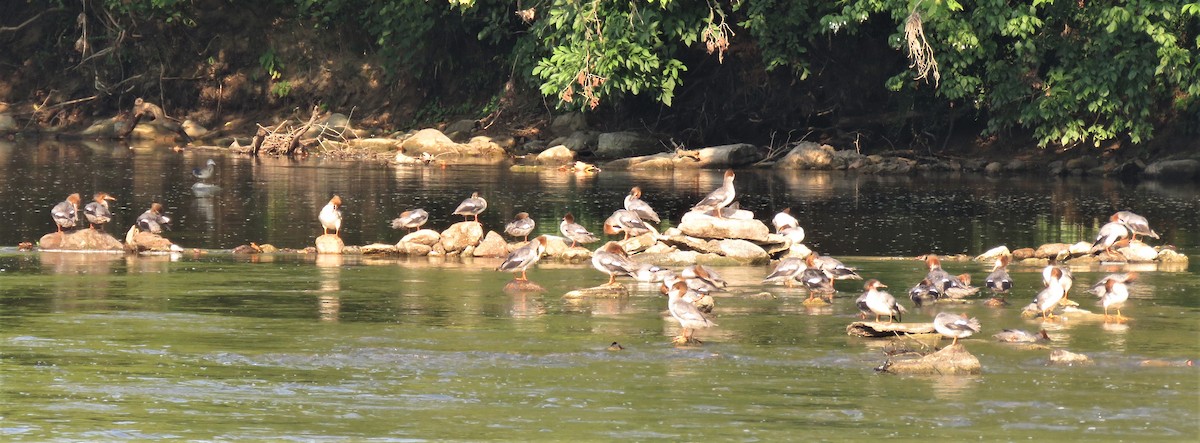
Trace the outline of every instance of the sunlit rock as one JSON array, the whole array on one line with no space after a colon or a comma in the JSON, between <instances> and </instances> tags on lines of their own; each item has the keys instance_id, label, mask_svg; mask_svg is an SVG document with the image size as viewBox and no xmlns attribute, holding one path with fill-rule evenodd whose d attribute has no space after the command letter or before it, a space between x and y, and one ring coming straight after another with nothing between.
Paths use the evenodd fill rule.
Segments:
<instances>
[{"instance_id":1,"label":"sunlit rock","mask_svg":"<svg viewBox=\"0 0 1200 443\"><path fill-rule=\"evenodd\" d=\"M1129 263L1146 263L1155 261L1160 253L1152 247L1145 244L1140 241L1132 242L1127 246L1118 249L1118 251Z\"/></svg>"},{"instance_id":2,"label":"sunlit rock","mask_svg":"<svg viewBox=\"0 0 1200 443\"><path fill-rule=\"evenodd\" d=\"M689 151L689 155L675 155L672 162L676 168L689 168L722 169L740 167L749 165L761 159L758 148L751 144L741 143L703 148Z\"/></svg>"},{"instance_id":3,"label":"sunlit rock","mask_svg":"<svg viewBox=\"0 0 1200 443\"><path fill-rule=\"evenodd\" d=\"M193 120L188 119L188 120L183 121L181 125L184 132L186 134L193 139L198 139L202 138L208 134L209 130Z\"/></svg>"},{"instance_id":4,"label":"sunlit rock","mask_svg":"<svg viewBox=\"0 0 1200 443\"><path fill-rule=\"evenodd\" d=\"M757 245L745 240L735 239L719 240L719 253L724 256L734 259L745 264L758 265L766 264L770 261L770 257L764 249Z\"/></svg>"},{"instance_id":5,"label":"sunlit rock","mask_svg":"<svg viewBox=\"0 0 1200 443\"><path fill-rule=\"evenodd\" d=\"M652 154L662 151L662 147L657 140L644 134L626 131L600 134L597 140L597 147L594 154L596 158L607 159L612 159Z\"/></svg>"},{"instance_id":6,"label":"sunlit rock","mask_svg":"<svg viewBox=\"0 0 1200 443\"><path fill-rule=\"evenodd\" d=\"M1070 256L1078 256L1085 255L1089 254L1092 247L1092 244L1088 242L1082 242L1082 241L1071 245L1068 249Z\"/></svg>"},{"instance_id":7,"label":"sunlit rock","mask_svg":"<svg viewBox=\"0 0 1200 443\"><path fill-rule=\"evenodd\" d=\"M447 254L462 252L469 246L477 245L483 237L484 233L480 223L473 221L456 222L440 234L440 242Z\"/></svg>"},{"instance_id":8,"label":"sunlit rock","mask_svg":"<svg viewBox=\"0 0 1200 443\"><path fill-rule=\"evenodd\" d=\"M316 238L315 244L317 253L324 254L341 254L345 246L343 240L338 236L334 234L324 234Z\"/></svg>"},{"instance_id":9,"label":"sunlit rock","mask_svg":"<svg viewBox=\"0 0 1200 443\"><path fill-rule=\"evenodd\" d=\"M786 252L779 258L786 258L790 257L801 258L805 258L813 253L806 245L801 243L797 243L790 246Z\"/></svg>"},{"instance_id":10,"label":"sunlit rock","mask_svg":"<svg viewBox=\"0 0 1200 443\"><path fill-rule=\"evenodd\" d=\"M46 250L114 250L119 251L124 248L121 242L111 235L104 232L87 228L82 228L61 233L55 232L44 235L39 241L39 249Z\"/></svg>"},{"instance_id":11,"label":"sunlit rock","mask_svg":"<svg viewBox=\"0 0 1200 443\"><path fill-rule=\"evenodd\" d=\"M352 139L348 142L348 146L352 148L369 150L379 152L392 152L398 150L400 146L400 141L395 139L385 138L364 138L362 139Z\"/></svg>"},{"instance_id":12,"label":"sunlit rock","mask_svg":"<svg viewBox=\"0 0 1200 443\"><path fill-rule=\"evenodd\" d=\"M658 241L658 236L654 232L636 236L618 242L626 253L631 254L639 253L646 250L655 245Z\"/></svg>"},{"instance_id":13,"label":"sunlit rock","mask_svg":"<svg viewBox=\"0 0 1200 443\"><path fill-rule=\"evenodd\" d=\"M1000 256L1011 256L1012 254L1008 247L1003 245L991 249L975 257L974 260L979 262L994 263Z\"/></svg>"},{"instance_id":14,"label":"sunlit rock","mask_svg":"<svg viewBox=\"0 0 1200 443\"><path fill-rule=\"evenodd\" d=\"M401 255L412 256L423 256L430 255L433 251L434 247L426 244L402 241L395 245L396 247L396 252ZM436 245L440 248L440 242Z\"/></svg>"},{"instance_id":15,"label":"sunlit rock","mask_svg":"<svg viewBox=\"0 0 1200 443\"><path fill-rule=\"evenodd\" d=\"M834 161L834 154L835 150L832 146L819 144L812 142L799 142L783 158L776 162L775 167L789 169L831 169Z\"/></svg>"},{"instance_id":16,"label":"sunlit rock","mask_svg":"<svg viewBox=\"0 0 1200 443\"><path fill-rule=\"evenodd\" d=\"M136 227L131 227L132 235L127 235L126 240L126 244L127 250L139 252L147 251L162 252L169 252L179 248L170 241L158 234L138 230Z\"/></svg>"},{"instance_id":17,"label":"sunlit rock","mask_svg":"<svg viewBox=\"0 0 1200 443\"><path fill-rule=\"evenodd\" d=\"M571 163L575 160L575 156L573 152L564 145L557 145L539 153L536 157L536 162L539 164L554 164L554 165Z\"/></svg>"},{"instance_id":18,"label":"sunlit rock","mask_svg":"<svg viewBox=\"0 0 1200 443\"><path fill-rule=\"evenodd\" d=\"M396 254L398 253L398 249L396 245L376 243L365 245L360 248L360 253L364 255L383 255Z\"/></svg>"},{"instance_id":19,"label":"sunlit rock","mask_svg":"<svg viewBox=\"0 0 1200 443\"><path fill-rule=\"evenodd\" d=\"M422 153L427 153L431 155L448 154L457 154L456 143L440 131L432 128L426 128L418 131L406 139L401 144L401 153L411 157L420 157Z\"/></svg>"},{"instance_id":20,"label":"sunlit rock","mask_svg":"<svg viewBox=\"0 0 1200 443\"><path fill-rule=\"evenodd\" d=\"M1039 258L1055 258L1060 254L1069 254L1069 252L1071 245L1063 243L1047 243L1049 244L1044 244L1038 247L1034 254L1034 257Z\"/></svg>"},{"instance_id":21,"label":"sunlit rock","mask_svg":"<svg viewBox=\"0 0 1200 443\"><path fill-rule=\"evenodd\" d=\"M1033 258L1036 252L1036 250L1032 248L1020 248L1012 251L1013 259L1015 261L1019 261L1027 259Z\"/></svg>"},{"instance_id":22,"label":"sunlit rock","mask_svg":"<svg viewBox=\"0 0 1200 443\"><path fill-rule=\"evenodd\" d=\"M978 374L982 371L979 359L967 351L962 343L947 346L939 351L914 359L898 359L888 360L878 370L885 372L899 374L947 375L955 375Z\"/></svg>"},{"instance_id":23,"label":"sunlit rock","mask_svg":"<svg viewBox=\"0 0 1200 443\"><path fill-rule=\"evenodd\" d=\"M428 246L432 246L439 243L441 240L441 234L431 229L422 229L408 234L401 238L401 242L421 244Z\"/></svg>"},{"instance_id":24,"label":"sunlit rock","mask_svg":"<svg viewBox=\"0 0 1200 443\"><path fill-rule=\"evenodd\" d=\"M471 254L476 257L506 257L508 253L507 247L507 243L501 235L494 231L489 231L475 248Z\"/></svg>"},{"instance_id":25,"label":"sunlit rock","mask_svg":"<svg viewBox=\"0 0 1200 443\"><path fill-rule=\"evenodd\" d=\"M527 280L518 280L514 279L505 284L502 291L507 294L534 293L544 292L547 290L537 283Z\"/></svg>"},{"instance_id":26,"label":"sunlit rock","mask_svg":"<svg viewBox=\"0 0 1200 443\"><path fill-rule=\"evenodd\" d=\"M580 289L571 291L564 294L562 298L567 299L596 298L620 298L629 296L629 290L623 285L619 283L612 285L602 285L594 287Z\"/></svg>"},{"instance_id":27,"label":"sunlit rock","mask_svg":"<svg viewBox=\"0 0 1200 443\"><path fill-rule=\"evenodd\" d=\"M933 323L911 323L889 322L861 321L856 321L847 326L846 331L848 335L862 337L880 338L881 337L895 337L899 335L924 334L937 334Z\"/></svg>"},{"instance_id":28,"label":"sunlit rock","mask_svg":"<svg viewBox=\"0 0 1200 443\"><path fill-rule=\"evenodd\" d=\"M546 252L546 257L550 257L559 260L571 262L587 260L591 258L592 251L585 247L579 245L572 247L569 241L560 236L547 235Z\"/></svg>"},{"instance_id":29,"label":"sunlit rock","mask_svg":"<svg viewBox=\"0 0 1200 443\"><path fill-rule=\"evenodd\" d=\"M727 218L718 218L695 211L691 211L683 216L679 228L684 234L694 237L713 239L740 239L763 242L767 241L767 237L770 232L769 228L762 222L756 219L742 220Z\"/></svg>"},{"instance_id":30,"label":"sunlit rock","mask_svg":"<svg viewBox=\"0 0 1200 443\"><path fill-rule=\"evenodd\" d=\"M1158 256L1155 259L1161 263L1181 263L1185 264L1188 263L1188 258L1186 255L1178 253L1177 251L1170 249L1164 249L1158 252Z\"/></svg>"}]
</instances>

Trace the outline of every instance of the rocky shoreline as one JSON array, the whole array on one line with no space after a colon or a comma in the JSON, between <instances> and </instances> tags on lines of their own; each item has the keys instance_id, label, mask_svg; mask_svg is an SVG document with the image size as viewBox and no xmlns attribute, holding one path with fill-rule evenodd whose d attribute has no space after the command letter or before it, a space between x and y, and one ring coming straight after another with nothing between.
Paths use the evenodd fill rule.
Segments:
<instances>
[{"instance_id":1,"label":"rocky shoreline","mask_svg":"<svg viewBox=\"0 0 1200 443\"><path fill-rule=\"evenodd\" d=\"M648 134L628 131L602 132L589 128L582 113L566 113L554 118L545 130L531 136L485 134L476 120L462 120L437 128L388 133L368 128L356 128L347 115L332 113L321 117L301 138L305 154L352 160L388 162L400 164L510 164L516 167L549 167L568 168L579 160L593 164L601 170L643 170L769 168L795 170L849 171L865 174L914 174L926 172L960 172L992 175L1013 174L1036 174L1054 176L1137 178L1173 181L1200 181L1200 152L1182 152L1152 159L1118 150L1092 151L1081 149L1062 153L1038 149L1019 155L1005 154L997 158L964 158L901 150L869 154L804 140L773 148L743 143L685 149ZM153 121L137 125L130 134L130 144L225 151L236 154L250 154L253 130L234 130L239 124L213 132L190 121ZM128 131L128 122L119 116L97 120L83 130L67 132L38 132L63 139L111 139ZM22 136L12 116L0 112L0 135ZM286 127L286 121L262 127ZM189 142L180 139L181 132L193 139Z\"/></svg>"}]
</instances>

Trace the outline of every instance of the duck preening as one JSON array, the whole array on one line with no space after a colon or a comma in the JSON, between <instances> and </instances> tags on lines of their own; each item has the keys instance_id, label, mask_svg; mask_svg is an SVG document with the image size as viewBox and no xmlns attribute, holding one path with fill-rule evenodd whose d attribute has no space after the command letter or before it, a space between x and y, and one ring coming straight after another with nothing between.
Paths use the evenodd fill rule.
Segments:
<instances>
[{"instance_id":1,"label":"duck preening","mask_svg":"<svg viewBox=\"0 0 1200 443\"><path fill-rule=\"evenodd\" d=\"M721 210L733 202L736 196L735 188L733 184L735 173L731 170L727 170L724 174L723 185L714 190L698 203L693 206L692 211L701 211L706 213L713 212L717 218L723 218Z\"/></svg>"},{"instance_id":2,"label":"duck preening","mask_svg":"<svg viewBox=\"0 0 1200 443\"><path fill-rule=\"evenodd\" d=\"M958 339L968 337L981 330L980 322L975 318L969 318L965 313L960 315L946 312L942 312L936 316L933 323L936 331L943 336L952 338L952 346L957 344Z\"/></svg>"},{"instance_id":3,"label":"duck preening","mask_svg":"<svg viewBox=\"0 0 1200 443\"><path fill-rule=\"evenodd\" d=\"M136 224L140 230L156 234L161 234L171 221L169 217L162 214L163 207L160 203L154 202L148 210L137 217Z\"/></svg>"},{"instance_id":4,"label":"duck preening","mask_svg":"<svg viewBox=\"0 0 1200 443\"><path fill-rule=\"evenodd\" d=\"M93 196L93 201L87 204L84 209L85 216L89 222L91 228L96 230L99 225L101 230L103 230L103 226L111 221L113 215L109 207L108 201L115 201L116 198L104 192L98 192Z\"/></svg>"},{"instance_id":5,"label":"duck preening","mask_svg":"<svg viewBox=\"0 0 1200 443\"><path fill-rule=\"evenodd\" d=\"M689 290L685 282L677 281L666 291L669 298L668 305L670 314L680 323L681 335L673 340L679 344L686 344L692 342L700 343L700 341L694 338L694 330L717 325L712 322L692 303L685 300L684 296Z\"/></svg>"},{"instance_id":6,"label":"duck preening","mask_svg":"<svg viewBox=\"0 0 1200 443\"><path fill-rule=\"evenodd\" d=\"M51 209L51 214L60 235L64 229L70 229L75 227L78 221L78 206L81 200L78 193L72 193L64 201L57 204Z\"/></svg>"},{"instance_id":7,"label":"duck preening","mask_svg":"<svg viewBox=\"0 0 1200 443\"><path fill-rule=\"evenodd\" d=\"M536 224L534 220L530 218L528 213L524 212L520 212L515 216L514 220L510 221L505 227L504 232L509 235L515 237L522 237L523 241L528 241L528 236L535 228Z\"/></svg>"},{"instance_id":8,"label":"duck preening","mask_svg":"<svg viewBox=\"0 0 1200 443\"><path fill-rule=\"evenodd\" d=\"M473 192L471 196L460 203L453 213L456 215L464 215L464 220L468 217L473 217L472 221L478 222L478 217L487 207L487 202L484 198L480 197L478 192Z\"/></svg>"},{"instance_id":9,"label":"duck preening","mask_svg":"<svg viewBox=\"0 0 1200 443\"><path fill-rule=\"evenodd\" d=\"M423 209L418 208L405 211L400 214L401 215L391 221L391 225L392 229L403 229L414 230L418 229L428 221L429 213Z\"/></svg>"},{"instance_id":10,"label":"duck preening","mask_svg":"<svg viewBox=\"0 0 1200 443\"><path fill-rule=\"evenodd\" d=\"M522 273L515 279L523 281L527 280L526 272L529 267L538 262L545 252L547 241L547 237L543 235L536 238L532 241L523 246L512 251L502 263L498 266L497 270L509 272L518 272Z\"/></svg>"},{"instance_id":11,"label":"duck preening","mask_svg":"<svg viewBox=\"0 0 1200 443\"><path fill-rule=\"evenodd\" d=\"M340 229L342 222L342 213L341 209L342 201L338 195L333 195L329 202L323 207L318 216L318 219L324 230L323 234L329 234L330 230L334 231L334 235L340 235Z\"/></svg>"}]
</instances>

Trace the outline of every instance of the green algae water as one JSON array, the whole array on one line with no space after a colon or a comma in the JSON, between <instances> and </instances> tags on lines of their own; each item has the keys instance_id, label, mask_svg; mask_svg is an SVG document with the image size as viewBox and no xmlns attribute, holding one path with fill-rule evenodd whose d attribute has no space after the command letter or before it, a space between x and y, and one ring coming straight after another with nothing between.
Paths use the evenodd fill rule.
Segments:
<instances>
[{"instance_id":1,"label":"green algae water","mask_svg":"<svg viewBox=\"0 0 1200 443\"><path fill-rule=\"evenodd\" d=\"M178 217L171 237L188 247L224 248L250 241L302 248L320 231L314 214L331 192L349 194L347 243L398 240L385 223L415 201L437 215L429 227L445 227L456 202L477 188L491 203L482 221L493 230L514 212L530 207L544 234L556 231L556 215L572 210L594 225L617 205L632 182L648 190L644 198L672 220L719 181L719 172L642 175L605 172L593 177L471 168L440 170L339 163L218 158L222 193L198 204L185 174L207 157L152 152L83 152L72 169L34 147L8 152L0 197L7 208L0 260L0 441L228 440L575 440L762 441L903 439L1066 440L1193 441L1200 437L1200 371L1185 363L1200 356L1200 298L1195 187L1106 181L960 177L859 177L830 174L738 173L748 190L742 204L764 220L783 205L797 207L811 243L886 284L910 311L904 322L926 322L943 310L978 316L984 331L962 342L984 367L978 376L916 377L875 373L890 346L929 346L923 341L865 339L845 335L862 282L842 281L832 306L806 307L804 290L760 283L770 266L720 267L732 288L716 298L715 327L697 332L704 345L678 348L669 344L678 329L656 287L624 280L632 295L622 299L564 300L561 294L608 280L587 265L544 261L528 273L544 293L507 294L501 290L512 276L494 271L500 259L279 255L237 256L217 251L141 257L99 253L17 252L11 245L50 231L48 207L66 194L104 187L135 210L142 202L162 199ZM914 309L903 293L926 272L921 261L875 259L879 256L913 257L927 252L978 253L992 245L1084 240L1114 205L1144 213L1167 241L1192 257L1190 268L1141 268L1120 324L1081 314L1053 324L1021 317L1019 311L1040 289L1040 268L1013 265L1012 307L997 309L975 304ZM1085 287L1122 267L1077 268L1071 298L1093 313L1101 310ZM1037 347L997 343L990 336L1006 328L1047 331L1053 341ZM1069 367L1046 363L1054 348L1087 354L1094 364ZM946 270L982 278L991 268L978 263L946 262ZM97 162L109 166L88 174L67 174ZM172 171L127 176L127 171Z\"/></svg>"}]
</instances>

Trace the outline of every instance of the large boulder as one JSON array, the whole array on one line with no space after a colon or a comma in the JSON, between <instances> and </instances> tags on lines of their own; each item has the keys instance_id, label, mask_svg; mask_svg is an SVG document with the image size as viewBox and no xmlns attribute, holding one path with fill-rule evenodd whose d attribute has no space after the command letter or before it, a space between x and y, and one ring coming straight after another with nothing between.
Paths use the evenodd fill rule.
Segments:
<instances>
[{"instance_id":1,"label":"large boulder","mask_svg":"<svg viewBox=\"0 0 1200 443\"><path fill-rule=\"evenodd\" d=\"M1044 244L1038 247L1034 254L1034 258L1054 258L1062 254L1070 254L1071 245L1064 243L1047 243L1049 244Z\"/></svg>"},{"instance_id":2,"label":"large boulder","mask_svg":"<svg viewBox=\"0 0 1200 443\"><path fill-rule=\"evenodd\" d=\"M179 249L179 247L175 246L171 241L157 234L138 230L131 235L127 237L126 245L128 250L140 252L143 251L166 252Z\"/></svg>"},{"instance_id":3,"label":"large boulder","mask_svg":"<svg viewBox=\"0 0 1200 443\"><path fill-rule=\"evenodd\" d=\"M900 359L890 360L881 366L880 370L891 373L902 374L936 375L980 374L981 370L979 359L971 354L960 343L948 346L937 352L914 359Z\"/></svg>"},{"instance_id":4,"label":"large boulder","mask_svg":"<svg viewBox=\"0 0 1200 443\"><path fill-rule=\"evenodd\" d=\"M365 149L378 152L392 152L398 149L401 144L398 140L389 138L365 138L361 139L352 139L347 143L351 147L361 149Z\"/></svg>"},{"instance_id":5,"label":"large boulder","mask_svg":"<svg viewBox=\"0 0 1200 443\"><path fill-rule=\"evenodd\" d=\"M647 170L672 170L675 166L674 161L675 155L667 153L659 153L657 154L623 158L608 162L603 165L604 169Z\"/></svg>"},{"instance_id":6,"label":"large boulder","mask_svg":"<svg viewBox=\"0 0 1200 443\"><path fill-rule=\"evenodd\" d=\"M653 154L663 150L658 141L644 134L633 132L600 133L597 143L597 148L594 154L597 158L612 159Z\"/></svg>"},{"instance_id":7,"label":"large boulder","mask_svg":"<svg viewBox=\"0 0 1200 443\"><path fill-rule=\"evenodd\" d=\"M120 251L125 247L114 237L104 232L87 228L83 228L61 233L55 232L47 234L38 241L39 249L48 250L99 250Z\"/></svg>"},{"instance_id":8,"label":"large boulder","mask_svg":"<svg viewBox=\"0 0 1200 443\"><path fill-rule=\"evenodd\" d=\"M794 147L781 159L776 164L776 168L797 169L832 169L835 149L831 146L818 144L813 142L800 142Z\"/></svg>"},{"instance_id":9,"label":"large boulder","mask_svg":"<svg viewBox=\"0 0 1200 443\"><path fill-rule=\"evenodd\" d=\"M974 260L979 262L992 263L1001 256L1011 256L1012 254L1007 246L1002 245L991 249L975 257Z\"/></svg>"},{"instance_id":10,"label":"large boulder","mask_svg":"<svg viewBox=\"0 0 1200 443\"><path fill-rule=\"evenodd\" d=\"M694 237L713 239L741 239L759 242L766 242L770 233L769 229L762 221L754 219L745 220L741 219L719 218L696 211L690 211L682 217L681 222L678 227L683 234Z\"/></svg>"},{"instance_id":11,"label":"large boulder","mask_svg":"<svg viewBox=\"0 0 1200 443\"><path fill-rule=\"evenodd\" d=\"M1139 241L1135 242L1131 242L1128 246L1118 249L1118 252L1126 258L1128 262L1135 263L1147 263L1155 261L1158 257L1159 251Z\"/></svg>"},{"instance_id":12,"label":"large boulder","mask_svg":"<svg viewBox=\"0 0 1200 443\"><path fill-rule=\"evenodd\" d=\"M453 140L461 142L470 139L477 125L477 120L463 119L465 120L459 120L450 124L445 128L444 133Z\"/></svg>"},{"instance_id":13,"label":"large boulder","mask_svg":"<svg viewBox=\"0 0 1200 443\"><path fill-rule=\"evenodd\" d=\"M761 159L758 148L751 144L742 143L710 147L688 151L689 155L677 155L671 160L676 168L695 168L718 169L735 168L749 165Z\"/></svg>"},{"instance_id":14,"label":"large boulder","mask_svg":"<svg viewBox=\"0 0 1200 443\"><path fill-rule=\"evenodd\" d=\"M420 229L404 236L400 241L404 243L411 243L420 244L428 246L432 246L437 244L441 241L441 236L438 232L431 229Z\"/></svg>"},{"instance_id":15,"label":"large boulder","mask_svg":"<svg viewBox=\"0 0 1200 443\"><path fill-rule=\"evenodd\" d=\"M504 257L508 254L507 243L501 235L494 231L489 231L480 243L473 249L472 254L476 257Z\"/></svg>"},{"instance_id":16,"label":"large boulder","mask_svg":"<svg viewBox=\"0 0 1200 443\"><path fill-rule=\"evenodd\" d=\"M1190 159L1182 159L1178 160L1164 160L1153 163L1147 166L1143 172L1144 175L1154 178L1173 180L1194 180L1200 177L1200 160Z\"/></svg>"},{"instance_id":17,"label":"large boulder","mask_svg":"<svg viewBox=\"0 0 1200 443\"><path fill-rule=\"evenodd\" d=\"M466 221L453 224L442 232L440 242L446 253L452 253L464 251L468 246L474 246L479 244L484 234L481 223L471 221Z\"/></svg>"},{"instance_id":18,"label":"large boulder","mask_svg":"<svg viewBox=\"0 0 1200 443\"><path fill-rule=\"evenodd\" d=\"M720 254L746 264L761 265L769 263L770 258L767 252L759 246L746 240L734 239L727 239L718 242Z\"/></svg>"},{"instance_id":19,"label":"large boulder","mask_svg":"<svg viewBox=\"0 0 1200 443\"><path fill-rule=\"evenodd\" d=\"M575 158L575 153L563 145L557 145L539 153L536 157L536 163L541 164L560 165L574 162Z\"/></svg>"},{"instance_id":20,"label":"large boulder","mask_svg":"<svg viewBox=\"0 0 1200 443\"><path fill-rule=\"evenodd\" d=\"M560 145L564 146L573 152L592 152L596 150L600 133L595 131L591 131L579 130L571 133L565 136L555 138L550 141L550 146Z\"/></svg>"},{"instance_id":21,"label":"large boulder","mask_svg":"<svg viewBox=\"0 0 1200 443\"><path fill-rule=\"evenodd\" d=\"M570 112L555 117L550 124L550 132L555 135L561 136L570 134L587 129L587 123L585 114L581 112Z\"/></svg>"},{"instance_id":22,"label":"large boulder","mask_svg":"<svg viewBox=\"0 0 1200 443\"><path fill-rule=\"evenodd\" d=\"M425 256L430 254L434 249L434 247L430 245L412 242L401 241L395 245L397 253L401 255L414 256Z\"/></svg>"},{"instance_id":23,"label":"large boulder","mask_svg":"<svg viewBox=\"0 0 1200 443\"><path fill-rule=\"evenodd\" d=\"M457 144L447 136L437 129L427 128L418 131L403 141L400 146L401 153L411 157L418 157L423 153L427 153L431 155L452 154L457 154Z\"/></svg>"}]
</instances>

